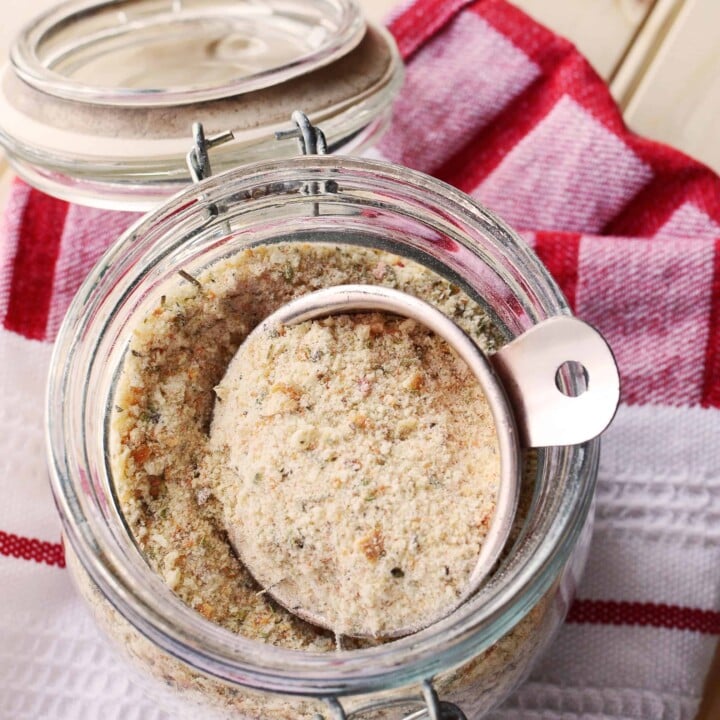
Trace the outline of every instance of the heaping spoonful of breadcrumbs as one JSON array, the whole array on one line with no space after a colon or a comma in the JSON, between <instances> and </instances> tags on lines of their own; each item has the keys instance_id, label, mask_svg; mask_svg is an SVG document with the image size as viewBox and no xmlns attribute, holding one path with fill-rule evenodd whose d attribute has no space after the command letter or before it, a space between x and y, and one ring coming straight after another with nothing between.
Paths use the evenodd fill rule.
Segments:
<instances>
[{"instance_id":1,"label":"heaping spoonful of breadcrumbs","mask_svg":"<svg viewBox=\"0 0 720 720\"><path fill-rule=\"evenodd\" d=\"M265 592L298 616L341 635L393 637L411 633L446 616L473 592L495 563L509 531L516 500L516 458L502 458L502 441L486 391L487 361L471 340L450 320L427 304L398 291L372 286L347 286L326 289L287 304L259 325L242 344L218 387L210 446L218 459L213 491L221 503L225 528L236 551Z\"/></svg>"}]
</instances>

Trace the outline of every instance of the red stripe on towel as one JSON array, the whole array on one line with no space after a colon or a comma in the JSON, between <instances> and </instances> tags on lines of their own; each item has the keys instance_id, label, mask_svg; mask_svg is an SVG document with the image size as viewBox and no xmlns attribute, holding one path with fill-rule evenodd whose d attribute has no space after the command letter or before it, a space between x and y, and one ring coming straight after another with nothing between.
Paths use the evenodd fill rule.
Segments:
<instances>
[{"instance_id":1,"label":"red stripe on towel","mask_svg":"<svg viewBox=\"0 0 720 720\"><path fill-rule=\"evenodd\" d=\"M576 306L576 293L578 278L578 258L581 235L572 233L536 232L535 252L559 285L573 310Z\"/></svg>"},{"instance_id":2,"label":"red stripe on towel","mask_svg":"<svg viewBox=\"0 0 720 720\"><path fill-rule=\"evenodd\" d=\"M0 555L43 563L53 566L65 567L64 549L61 543L53 543L20 536L0 531Z\"/></svg>"},{"instance_id":3,"label":"red stripe on towel","mask_svg":"<svg viewBox=\"0 0 720 720\"><path fill-rule=\"evenodd\" d=\"M50 305L52 297L56 264L68 206L66 202L48 196L32 189L23 215L17 250L13 264L11 286L7 311L4 321L5 328L31 339L45 340Z\"/></svg>"},{"instance_id":4,"label":"red stripe on towel","mask_svg":"<svg viewBox=\"0 0 720 720\"><path fill-rule=\"evenodd\" d=\"M429 39L436 35L446 23L453 19L461 8L471 2L471 0L449 0L439 3L434 0L419 0L390 23L389 29L394 36L401 55L407 61L411 55L415 52Z\"/></svg>"},{"instance_id":5,"label":"red stripe on towel","mask_svg":"<svg viewBox=\"0 0 720 720\"><path fill-rule=\"evenodd\" d=\"M634 626L645 626L681 630L687 630L700 633L720 635L720 612L695 608L645 602L607 601L583 599L574 601L567 619L568 623Z\"/></svg>"},{"instance_id":6,"label":"red stripe on towel","mask_svg":"<svg viewBox=\"0 0 720 720\"><path fill-rule=\"evenodd\" d=\"M720 408L720 239L715 244L714 267L711 294L711 304L708 339L706 347L705 372L701 404L706 407L713 407Z\"/></svg>"}]
</instances>

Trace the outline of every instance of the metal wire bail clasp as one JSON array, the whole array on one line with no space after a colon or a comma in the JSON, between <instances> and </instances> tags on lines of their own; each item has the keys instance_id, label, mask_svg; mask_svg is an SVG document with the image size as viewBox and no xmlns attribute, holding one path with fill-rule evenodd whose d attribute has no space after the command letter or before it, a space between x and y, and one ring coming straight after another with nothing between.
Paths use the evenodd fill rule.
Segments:
<instances>
[{"instance_id":1,"label":"metal wire bail clasp","mask_svg":"<svg viewBox=\"0 0 720 720\"><path fill-rule=\"evenodd\" d=\"M284 130L275 132L275 138L279 140L291 138L298 138L298 143L301 154L306 155L322 155L327 154L327 143L326 138L322 130L318 127L313 125L305 113L296 109L291 116L291 120L295 124L295 128L288 130Z\"/></svg>"},{"instance_id":2,"label":"metal wire bail clasp","mask_svg":"<svg viewBox=\"0 0 720 720\"><path fill-rule=\"evenodd\" d=\"M328 149L325 135L319 127L313 125L305 113L299 110L292 112L291 119L296 127L289 130L275 131L275 139L280 140L296 137L298 141L299 148L302 155L326 155ZM328 185L326 181L312 181L304 184L303 189L304 194L312 196L327 193ZM316 201L313 205L313 215L317 217L320 213L319 205Z\"/></svg>"},{"instance_id":3,"label":"metal wire bail clasp","mask_svg":"<svg viewBox=\"0 0 720 720\"><path fill-rule=\"evenodd\" d=\"M431 680L425 680L421 686L421 696L397 698L396 699L374 702L347 713L338 699L334 697L324 698L330 714L328 720L360 720L364 716L380 710L414 705L420 708L404 716L403 720L467 720L466 714L454 703L440 700ZM318 715L315 720L327 720L324 716Z\"/></svg>"},{"instance_id":4,"label":"metal wire bail clasp","mask_svg":"<svg viewBox=\"0 0 720 720\"><path fill-rule=\"evenodd\" d=\"M186 157L186 162L190 172L193 182L198 183L212 175L212 171L209 156L209 149L225 143L234 139L233 131L226 131L210 138L206 138L203 125L199 122L194 122L192 128L194 143Z\"/></svg>"}]
</instances>

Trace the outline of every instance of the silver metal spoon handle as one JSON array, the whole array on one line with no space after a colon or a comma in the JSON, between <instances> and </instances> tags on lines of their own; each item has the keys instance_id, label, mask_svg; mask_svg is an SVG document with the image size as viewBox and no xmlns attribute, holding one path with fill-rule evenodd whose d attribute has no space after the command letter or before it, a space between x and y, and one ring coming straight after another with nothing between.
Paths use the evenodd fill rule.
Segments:
<instances>
[{"instance_id":1,"label":"silver metal spoon handle","mask_svg":"<svg viewBox=\"0 0 720 720\"><path fill-rule=\"evenodd\" d=\"M589 324L570 316L558 316L540 322L490 357L491 363L500 377L514 409L523 445L527 447L537 447L579 444L597 436L608 426L614 416L619 402L620 384L618 369L611 349L601 334ZM567 363L575 363L582 367L585 381L577 396L569 396L560 389L557 376L560 368Z\"/></svg>"}]
</instances>

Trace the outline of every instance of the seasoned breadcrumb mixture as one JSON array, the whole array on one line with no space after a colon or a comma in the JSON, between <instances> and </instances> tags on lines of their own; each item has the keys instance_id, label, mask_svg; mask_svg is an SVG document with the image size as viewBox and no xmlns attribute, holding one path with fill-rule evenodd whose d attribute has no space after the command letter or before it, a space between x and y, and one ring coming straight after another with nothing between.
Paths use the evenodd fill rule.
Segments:
<instances>
[{"instance_id":1,"label":"seasoned breadcrumb mixture","mask_svg":"<svg viewBox=\"0 0 720 720\"><path fill-rule=\"evenodd\" d=\"M380 636L419 628L455 607L467 587L494 512L501 471L494 423L484 394L468 367L439 336L415 321L380 313L331 317L291 326L262 324L240 348L218 388L206 476L211 478L210 490L221 503L227 534L254 576L279 601L299 615L317 619L339 634Z\"/></svg>"},{"instance_id":2,"label":"seasoned breadcrumb mixture","mask_svg":"<svg viewBox=\"0 0 720 720\"><path fill-rule=\"evenodd\" d=\"M289 300L322 287L348 283L374 283L396 288L422 298L450 316L486 350L494 349L496 337L488 315L458 288L417 263L377 250L346 246L288 243L245 250L206 269L192 282L178 278L135 331L118 383L110 431L112 468L119 502L130 529L149 563L182 600L215 623L254 639L294 649L329 650L336 648L334 635L302 620L272 601L255 582L238 558L228 538L226 520L214 471L209 435L216 398L215 390L242 341L259 322ZM416 571L392 537L373 534L359 536L353 550L382 575L387 591L414 581ZM395 426L390 437L379 440L378 453L356 458L361 467L386 453L384 444L413 446L406 441L421 430L433 442L429 417L441 414L442 402L438 399L419 415ZM394 485L393 493L411 492L423 481L424 503L432 498L448 507L450 494L470 456L465 455L453 473L433 479L433 474ZM436 507L426 503L404 526L409 527L422 516L424 543L440 542L449 517L438 515ZM420 401L427 373L416 367L398 376L394 398ZM376 441L372 414L364 421L351 410L338 417L336 425L360 437L367 448ZM352 503L371 510L384 491L381 474L375 474ZM397 328L398 333L380 333L383 343L405 335L398 322L379 317L366 324L370 336L373 322ZM359 474L342 461L343 471L332 477L349 488ZM352 395L358 398L382 378L382 372L354 385ZM456 592L464 560L449 570L448 593ZM289 560L305 540L293 536L284 544ZM278 389L267 403L295 403L293 396ZM258 485L281 481L258 465L258 472L267 472ZM478 510L471 522L482 525L486 510ZM318 323L312 332L330 333L331 326ZM422 330L406 328L409 338L422 336ZM346 648L356 647L360 641L344 640ZM245 461L246 465L262 462L260 456ZM307 432L309 445L320 441ZM363 322L337 319L333 324ZM297 443L305 432L298 426ZM438 561L427 552L427 563ZM330 358L319 358L320 368ZM408 533L409 543L418 533Z\"/></svg>"}]
</instances>

